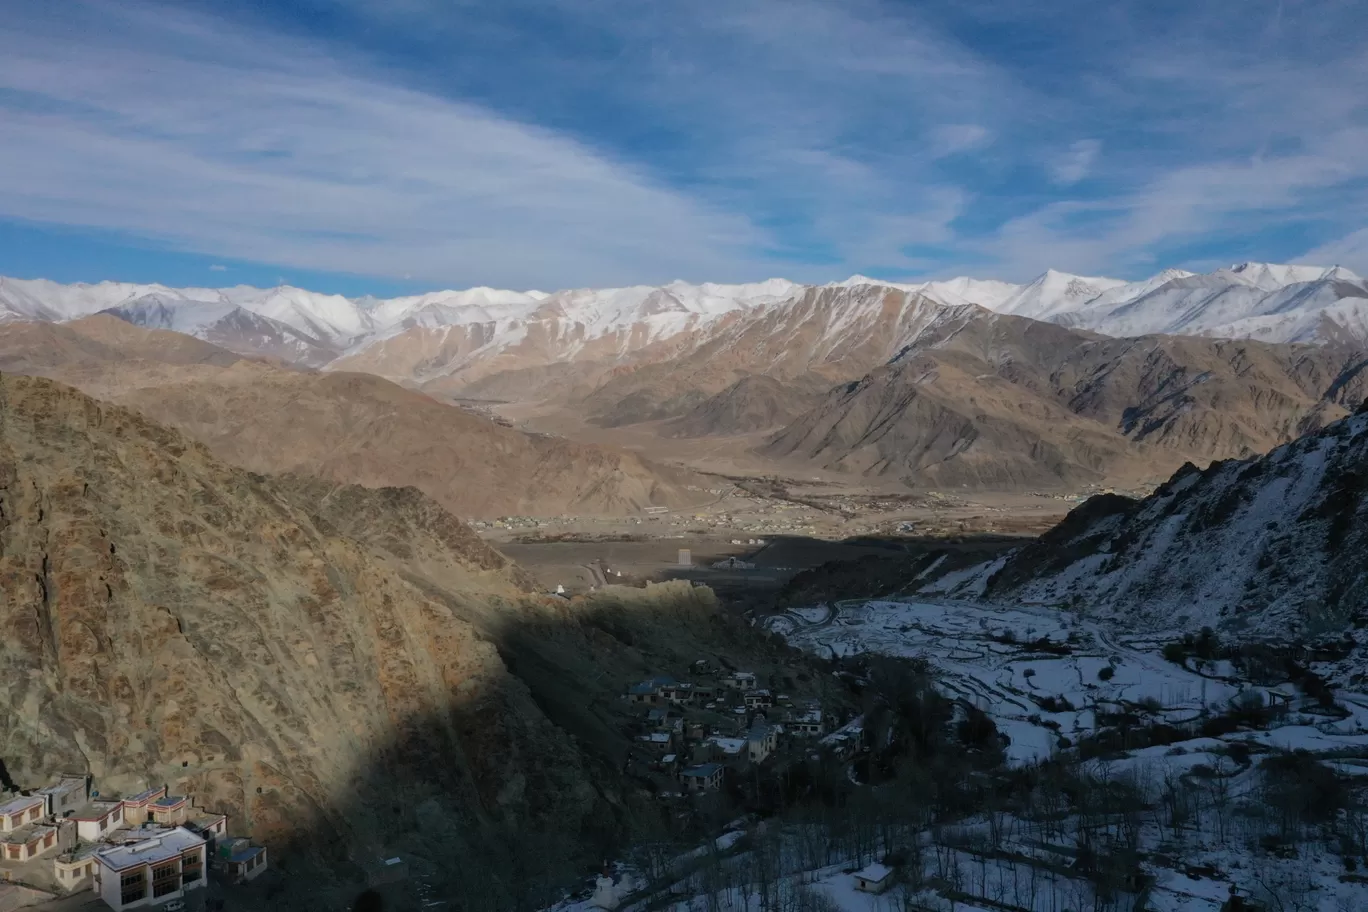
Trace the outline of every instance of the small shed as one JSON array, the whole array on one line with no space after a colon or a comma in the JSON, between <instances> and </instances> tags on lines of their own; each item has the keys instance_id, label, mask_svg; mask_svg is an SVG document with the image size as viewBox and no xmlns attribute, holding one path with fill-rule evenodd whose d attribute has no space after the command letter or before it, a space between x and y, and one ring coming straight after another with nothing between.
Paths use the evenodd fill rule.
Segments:
<instances>
[{"instance_id":1,"label":"small shed","mask_svg":"<svg viewBox=\"0 0 1368 912\"><path fill-rule=\"evenodd\" d=\"M245 883L255 879L266 870L268 859L266 847L247 844L235 846L226 860L226 866L228 877L232 883Z\"/></svg>"},{"instance_id":2,"label":"small shed","mask_svg":"<svg viewBox=\"0 0 1368 912\"><path fill-rule=\"evenodd\" d=\"M874 894L881 894L893 884L893 869L880 863L873 863L858 871L853 874L856 889L863 892Z\"/></svg>"}]
</instances>

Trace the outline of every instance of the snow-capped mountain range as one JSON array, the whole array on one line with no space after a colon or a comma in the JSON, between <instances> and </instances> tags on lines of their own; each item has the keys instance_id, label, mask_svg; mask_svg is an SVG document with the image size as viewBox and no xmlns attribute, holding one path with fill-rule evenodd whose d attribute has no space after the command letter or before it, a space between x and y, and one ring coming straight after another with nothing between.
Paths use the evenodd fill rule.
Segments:
<instances>
[{"instance_id":1,"label":"snow-capped mountain range","mask_svg":"<svg viewBox=\"0 0 1368 912\"><path fill-rule=\"evenodd\" d=\"M291 287L171 288L166 286L110 282L64 285L45 280L0 279L0 322L19 320L62 322L105 311L142 326L186 333L244 353L267 354L316 367L402 334L464 327L461 347L491 355L534 336L555 338L554 356L569 357L598 340L613 340L609 346L624 352L725 321L733 314L790 306L814 288L780 279L741 285L671 283L661 286L521 292L480 287L388 299L350 298ZM1346 269L1246 263L1201 275L1170 268L1138 283L1050 271L1024 285L965 277L917 284L890 283L858 276L825 287L887 286L951 307L966 305L1121 336L1160 333L1286 341L1368 343L1368 283Z\"/></svg>"}]
</instances>

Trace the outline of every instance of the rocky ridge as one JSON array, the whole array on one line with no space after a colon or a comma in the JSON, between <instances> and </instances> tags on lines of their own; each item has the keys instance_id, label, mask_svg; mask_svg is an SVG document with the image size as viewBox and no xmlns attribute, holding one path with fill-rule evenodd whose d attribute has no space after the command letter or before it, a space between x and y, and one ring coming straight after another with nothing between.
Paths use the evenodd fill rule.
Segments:
<instances>
[{"instance_id":1,"label":"rocky ridge","mask_svg":"<svg viewBox=\"0 0 1368 912\"><path fill-rule=\"evenodd\" d=\"M1368 572L1361 557L1368 549L1368 410L1361 411L1259 457L1214 463L1204 470L1187 464L1152 495L1140 501L1106 494L1088 500L1045 536L1006 557L923 584L925 589L1008 603L1054 604L1109 619L1123 627L1156 634L1208 626L1232 637L1305 640L1339 636L1368 622Z\"/></svg>"}]
</instances>

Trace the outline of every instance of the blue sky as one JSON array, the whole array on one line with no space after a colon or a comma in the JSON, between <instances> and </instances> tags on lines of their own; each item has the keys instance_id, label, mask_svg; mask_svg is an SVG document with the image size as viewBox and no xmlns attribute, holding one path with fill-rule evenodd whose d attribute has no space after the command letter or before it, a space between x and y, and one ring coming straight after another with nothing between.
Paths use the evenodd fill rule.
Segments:
<instances>
[{"instance_id":1,"label":"blue sky","mask_svg":"<svg viewBox=\"0 0 1368 912\"><path fill-rule=\"evenodd\" d=\"M1047 268L1136 279L1170 265L1201 269L1247 259L1341 264L1368 272L1368 7L1358 0L1045 2L820 0L458 0L52 3L10 0L0 55L0 275L93 281L105 278L178 284L290 283L353 295L476 285L547 288L670 281L836 280L857 272L895 280L970 274L1023 281Z\"/></svg>"}]
</instances>

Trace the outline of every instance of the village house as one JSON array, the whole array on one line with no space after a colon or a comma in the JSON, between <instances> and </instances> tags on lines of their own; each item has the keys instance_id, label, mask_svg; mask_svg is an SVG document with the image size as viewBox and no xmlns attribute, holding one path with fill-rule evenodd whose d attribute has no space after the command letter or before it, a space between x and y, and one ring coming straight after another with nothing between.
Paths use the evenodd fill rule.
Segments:
<instances>
[{"instance_id":1,"label":"village house","mask_svg":"<svg viewBox=\"0 0 1368 912\"><path fill-rule=\"evenodd\" d=\"M703 741L707 734L707 727L703 722L697 721L685 721L683 736L685 741L692 742L698 742Z\"/></svg>"},{"instance_id":2,"label":"village house","mask_svg":"<svg viewBox=\"0 0 1368 912\"><path fill-rule=\"evenodd\" d=\"M770 691L766 689L756 689L745 692L743 697L746 708L753 710L763 710L771 708L774 702L773 697Z\"/></svg>"},{"instance_id":3,"label":"village house","mask_svg":"<svg viewBox=\"0 0 1368 912\"><path fill-rule=\"evenodd\" d=\"M211 852L215 850L216 843L226 835L227 816L222 814L200 812L186 821L185 826L193 832L205 839Z\"/></svg>"},{"instance_id":4,"label":"village house","mask_svg":"<svg viewBox=\"0 0 1368 912\"><path fill-rule=\"evenodd\" d=\"M673 747L673 734L667 731L659 731L637 737L638 745L653 754L660 756L670 753Z\"/></svg>"},{"instance_id":5,"label":"village house","mask_svg":"<svg viewBox=\"0 0 1368 912\"><path fill-rule=\"evenodd\" d=\"M96 888L105 902L115 911L169 902L205 885L206 841L184 827L176 827L150 839L128 845L104 847L96 852Z\"/></svg>"},{"instance_id":6,"label":"village house","mask_svg":"<svg viewBox=\"0 0 1368 912\"><path fill-rule=\"evenodd\" d=\"M775 726L760 724L754 727L748 734L746 741L747 758L753 763L763 762L777 747L778 735L778 730Z\"/></svg>"},{"instance_id":7,"label":"village house","mask_svg":"<svg viewBox=\"0 0 1368 912\"><path fill-rule=\"evenodd\" d=\"M35 822L45 816L46 801L42 796L15 797L0 805L0 833L7 833L12 832L30 823Z\"/></svg>"},{"instance_id":8,"label":"village house","mask_svg":"<svg viewBox=\"0 0 1368 912\"><path fill-rule=\"evenodd\" d=\"M85 776L62 776L57 782L38 790L36 794L44 799L46 815L58 818L66 816L68 812L84 806L89 800L89 782Z\"/></svg>"},{"instance_id":9,"label":"village house","mask_svg":"<svg viewBox=\"0 0 1368 912\"><path fill-rule=\"evenodd\" d=\"M734 672L724 676L721 680L721 684L728 689L741 691L743 692L751 690L756 687L756 678L755 674L748 672Z\"/></svg>"},{"instance_id":10,"label":"village house","mask_svg":"<svg viewBox=\"0 0 1368 912\"><path fill-rule=\"evenodd\" d=\"M131 797L123 799L125 823L130 826L140 826L149 819L149 806L155 801L165 796L168 792L166 785L148 789Z\"/></svg>"},{"instance_id":11,"label":"village house","mask_svg":"<svg viewBox=\"0 0 1368 912\"><path fill-rule=\"evenodd\" d=\"M785 730L796 736L816 736L823 733L823 715L821 709L808 709L803 711L793 714L785 725Z\"/></svg>"},{"instance_id":12,"label":"village house","mask_svg":"<svg viewBox=\"0 0 1368 912\"><path fill-rule=\"evenodd\" d=\"M852 875L855 882L856 889L863 892L874 894L880 894L887 890L893 883L893 869L879 863L872 863Z\"/></svg>"},{"instance_id":13,"label":"village house","mask_svg":"<svg viewBox=\"0 0 1368 912\"><path fill-rule=\"evenodd\" d=\"M716 761L726 763L738 763L747 757L747 741L743 738L732 738L717 736L707 738L707 743L710 749L710 756Z\"/></svg>"},{"instance_id":14,"label":"village house","mask_svg":"<svg viewBox=\"0 0 1368 912\"><path fill-rule=\"evenodd\" d=\"M254 845L244 838L238 838L223 846L220 851L224 864L224 870L229 881L236 884L241 884L254 880L267 870L268 855L265 847Z\"/></svg>"},{"instance_id":15,"label":"village house","mask_svg":"<svg viewBox=\"0 0 1368 912\"><path fill-rule=\"evenodd\" d=\"M163 796L153 801L149 806L148 812L154 822L164 826L178 826L185 823L188 818L189 804L188 798L184 796Z\"/></svg>"},{"instance_id":16,"label":"village house","mask_svg":"<svg viewBox=\"0 0 1368 912\"><path fill-rule=\"evenodd\" d=\"M96 864L94 855L102 847L98 845L87 845L78 849L60 854L54 858L54 874L59 888L66 892L74 892L91 888L94 883Z\"/></svg>"},{"instance_id":17,"label":"village house","mask_svg":"<svg viewBox=\"0 0 1368 912\"><path fill-rule=\"evenodd\" d=\"M0 853L7 862L25 862L57 846L57 831L55 827L39 824L28 824L23 827L0 835Z\"/></svg>"},{"instance_id":18,"label":"village house","mask_svg":"<svg viewBox=\"0 0 1368 912\"><path fill-rule=\"evenodd\" d=\"M678 706L692 701L693 684L685 682L672 682L661 686L660 690L661 698L672 705Z\"/></svg>"},{"instance_id":19,"label":"village house","mask_svg":"<svg viewBox=\"0 0 1368 912\"><path fill-rule=\"evenodd\" d=\"M653 727L665 727L671 717L671 709L667 707L657 707L649 710L646 717L646 725Z\"/></svg>"},{"instance_id":20,"label":"village house","mask_svg":"<svg viewBox=\"0 0 1368 912\"><path fill-rule=\"evenodd\" d=\"M87 842L97 842L111 832L124 826L126 822L123 814L124 806L121 801L112 801L96 800L90 802L83 807L70 813L68 818L75 821L80 839Z\"/></svg>"},{"instance_id":21,"label":"village house","mask_svg":"<svg viewBox=\"0 0 1368 912\"><path fill-rule=\"evenodd\" d=\"M721 784L724 769L722 765L714 762L701 764L687 768L681 774L681 781L686 791L693 793L698 793L716 790Z\"/></svg>"},{"instance_id":22,"label":"village house","mask_svg":"<svg viewBox=\"0 0 1368 912\"><path fill-rule=\"evenodd\" d=\"M677 683L670 677L657 677L640 682L629 687L626 696L628 702L635 704L657 705L665 701L661 690L673 686Z\"/></svg>"}]
</instances>

